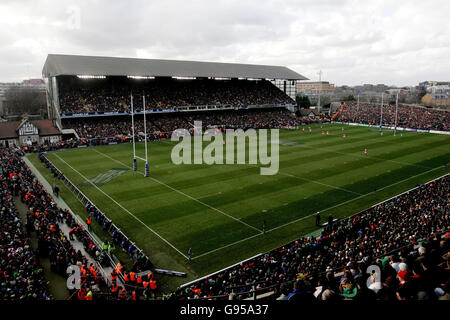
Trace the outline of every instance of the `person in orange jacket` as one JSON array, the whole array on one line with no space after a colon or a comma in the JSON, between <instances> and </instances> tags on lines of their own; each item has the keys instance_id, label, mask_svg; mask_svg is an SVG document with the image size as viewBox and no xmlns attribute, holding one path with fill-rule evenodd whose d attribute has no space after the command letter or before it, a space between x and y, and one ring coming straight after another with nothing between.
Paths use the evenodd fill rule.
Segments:
<instances>
[{"instance_id":1,"label":"person in orange jacket","mask_svg":"<svg viewBox=\"0 0 450 320\"><path fill-rule=\"evenodd\" d=\"M138 287L141 288L143 284L143 280L142 276L138 276L136 282Z\"/></svg>"},{"instance_id":2,"label":"person in orange jacket","mask_svg":"<svg viewBox=\"0 0 450 320\"><path fill-rule=\"evenodd\" d=\"M99 278L98 276L99 270L92 266L91 267L91 273L94 278L95 281L98 282Z\"/></svg>"},{"instance_id":3,"label":"person in orange jacket","mask_svg":"<svg viewBox=\"0 0 450 320\"><path fill-rule=\"evenodd\" d=\"M86 270L84 265L81 265L80 271L81 273L81 275L85 280L86 276Z\"/></svg>"},{"instance_id":4,"label":"person in orange jacket","mask_svg":"<svg viewBox=\"0 0 450 320\"><path fill-rule=\"evenodd\" d=\"M91 227L92 219L89 215L86 219L87 227L88 225L88 230L91 230Z\"/></svg>"},{"instance_id":5,"label":"person in orange jacket","mask_svg":"<svg viewBox=\"0 0 450 320\"><path fill-rule=\"evenodd\" d=\"M119 285L115 282L117 281L113 281L112 285L111 286L111 292L114 298L117 298L118 291L119 289Z\"/></svg>"},{"instance_id":6,"label":"person in orange jacket","mask_svg":"<svg viewBox=\"0 0 450 320\"><path fill-rule=\"evenodd\" d=\"M86 291L83 287L79 289L77 294L78 298L78 300L85 300L86 296Z\"/></svg>"},{"instance_id":7,"label":"person in orange jacket","mask_svg":"<svg viewBox=\"0 0 450 320\"><path fill-rule=\"evenodd\" d=\"M123 275L123 276L125 283L125 284L129 284L130 280L130 276L128 272L125 271Z\"/></svg>"},{"instance_id":8,"label":"person in orange jacket","mask_svg":"<svg viewBox=\"0 0 450 320\"><path fill-rule=\"evenodd\" d=\"M155 280L152 278L150 281L150 289L153 291L157 289L157 285Z\"/></svg>"},{"instance_id":9,"label":"person in orange jacket","mask_svg":"<svg viewBox=\"0 0 450 320\"><path fill-rule=\"evenodd\" d=\"M120 274L123 273L123 269L124 269L120 262L116 265L115 269L116 273Z\"/></svg>"},{"instance_id":10,"label":"person in orange jacket","mask_svg":"<svg viewBox=\"0 0 450 320\"><path fill-rule=\"evenodd\" d=\"M115 270L112 270L111 273L111 280L114 281L117 279L117 274Z\"/></svg>"},{"instance_id":11,"label":"person in orange jacket","mask_svg":"<svg viewBox=\"0 0 450 320\"><path fill-rule=\"evenodd\" d=\"M132 271L128 274L130 275L130 281L132 285L133 283L133 286L136 282L136 273Z\"/></svg>"},{"instance_id":12,"label":"person in orange jacket","mask_svg":"<svg viewBox=\"0 0 450 320\"><path fill-rule=\"evenodd\" d=\"M124 300L126 299L127 293L126 295L126 290L122 287L120 287L119 294L119 299Z\"/></svg>"}]
</instances>

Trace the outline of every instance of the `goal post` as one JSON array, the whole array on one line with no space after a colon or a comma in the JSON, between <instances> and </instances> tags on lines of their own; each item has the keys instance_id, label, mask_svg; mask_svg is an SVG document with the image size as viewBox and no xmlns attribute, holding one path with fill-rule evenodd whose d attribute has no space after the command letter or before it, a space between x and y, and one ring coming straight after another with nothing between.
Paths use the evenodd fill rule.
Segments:
<instances>
[{"instance_id":1,"label":"goal post","mask_svg":"<svg viewBox=\"0 0 450 320\"><path fill-rule=\"evenodd\" d=\"M132 136L133 154L133 170L136 171L137 171L137 164L135 148L135 140L134 121L134 115L133 100L133 96L131 93L130 97L131 101L131 111L132 129Z\"/></svg>"},{"instance_id":2,"label":"goal post","mask_svg":"<svg viewBox=\"0 0 450 320\"><path fill-rule=\"evenodd\" d=\"M131 93L131 108L132 128L132 132L133 138L132 136L133 152L133 170L136 171L138 170L137 159L141 160L145 162L145 166L144 177L148 177L149 175L148 152L147 139L146 116L145 100L145 96L143 92L143 108L144 130L144 142L145 154L145 158L140 157L136 155L136 147L135 132L134 109L133 100L133 96Z\"/></svg>"},{"instance_id":3,"label":"goal post","mask_svg":"<svg viewBox=\"0 0 450 320\"><path fill-rule=\"evenodd\" d=\"M145 168L144 177L148 177L149 175L149 170L147 146L147 138L146 119L146 111L145 96L144 91L142 95L143 97L143 103L144 121L144 129L145 155Z\"/></svg>"}]
</instances>

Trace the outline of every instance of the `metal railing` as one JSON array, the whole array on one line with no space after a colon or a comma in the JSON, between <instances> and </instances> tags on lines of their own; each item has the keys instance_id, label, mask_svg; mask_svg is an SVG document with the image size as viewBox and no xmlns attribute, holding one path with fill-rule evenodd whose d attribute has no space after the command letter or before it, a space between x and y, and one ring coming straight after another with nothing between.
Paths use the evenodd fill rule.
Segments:
<instances>
[{"instance_id":1,"label":"metal railing","mask_svg":"<svg viewBox=\"0 0 450 320\"><path fill-rule=\"evenodd\" d=\"M108 275L100 263L95 259L93 259L95 265L100 272L101 275L107 285L111 284L110 283L110 279ZM90 233L81 220L77 215L73 214L70 215L76 220L79 225L83 225L85 230L88 234L91 240L95 242L98 247L100 247L99 244L99 240L94 237L94 235ZM58 242L61 249L62 248L67 254L69 253L66 248L60 237L54 239L53 240ZM64 237L66 239L67 239L66 235L64 233L61 228L59 228L60 232ZM58 225L62 223L57 221ZM89 254L88 252L85 253Z\"/></svg>"},{"instance_id":2,"label":"metal railing","mask_svg":"<svg viewBox=\"0 0 450 320\"><path fill-rule=\"evenodd\" d=\"M111 220L106 217L93 203L90 199L70 181L64 175L50 160L44 156L45 159L54 167L58 174L58 175L63 181L73 192L81 202L85 205L88 203L100 213L110 222L109 232L113 226L119 231L121 230L113 224ZM260 256L261 254L256 255L256 256L249 258L203 277L182 285L178 288L183 288L189 286L209 277L211 277L225 271L229 270L243 262L250 261ZM296 280L293 279L262 288L236 293L235 294L236 296L251 295L257 300L256 292L261 293L278 286L283 283L291 283ZM410 192L421 187L417 186L412 188L390 198L373 205L369 208L360 211L344 219L350 219L386 202ZM252 286L255 287L256 285L264 283L265 281L245 285L228 288L233 290ZM327 271L315 273L314 275L318 275L339 270L340 270L346 266L340 266ZM230 295L222 295L224 296L206 297L202 297L198 299L226 299ZM434 181L436 181L448 175L448 173L433 179L423 184L428 184ZM408 245L395 249L388 253L391 254L401 250L411 245ZM143 255L143 251L138 248L135 244L124 235L129 242ZM288 245L297 240L294 240L280 247L278 247L268 251L269 252ZM114 267L118 262L113 262ZM383 256L388 255L383 253ZM84 226L84 222L82 222Z\"/></svg>"},{"instance_id":3,"label":"metal railing","mask_svg":"<svg viewBox=\"0 0 450 320\"><path fill-rule=\"evenodd\" d=\"M107 230L108 234L114 228L123 235L128 242L134 247L140 256L144 256L148 261L150 261L143 251L120 230L101 210L77 187L68 179L65 176L60 169L59 169L43 154L44 159L53 167L57 174L59 179L72 191L80 202L85 206L88 204L101 214L104 218L108 222L109 226ZM92 238L101 249L101 243L102 243L96 235L89 233L88 228L86 228L86 224L76 215L74 215L80 224L84 226L86 230L91 236ZM113 254L107 254L110 260L113 267L115 267L119 261Z\"/></svg>"},{"instance_id":4,"label":"metal railing","mask_svg":"<svg viewBox=\"0 0 450 320\"><path fill-rule=\"evenodd\" d=\"M244 285L228 287L224 289L232 290L236 296L252 295L253 299L257 299L258 293L264 293L269 290L282 284L289 284L296 280L294 278L286 281L280 282L263 288L255 289L257 285L265 283L267 281L254 282ZM369 208L360 211L343 219L350 219L367 211L410 192L422 187L419 185L390 198L373 205ZM202 280L233 268L241 263L241 262L238 263L206 276L195 280L181 286L179 287L182 288L194 284ZM375 260L380 258L400 251L412 245L413 244L409 244L390 251L379 256L374 257ZM312 275L317 276L331 272L341 270L346 266L339 266L327 271L317 272ZM225 295L208 297L199 297L200 300L227 299L229 294ZM423 184L429 184L450 175L448 173L433 179ZM288 246L298 240L294 240L280 247L278 247L268 251L268 253L286 246ZM251 287L254 289L237 293L233 291L247 288ZM258 254L257 256L244 260L243 262L250 261L262 254ZM450 229L447 229L437 234L444 234L450 231Z\"/></svg>"}]
</instances>

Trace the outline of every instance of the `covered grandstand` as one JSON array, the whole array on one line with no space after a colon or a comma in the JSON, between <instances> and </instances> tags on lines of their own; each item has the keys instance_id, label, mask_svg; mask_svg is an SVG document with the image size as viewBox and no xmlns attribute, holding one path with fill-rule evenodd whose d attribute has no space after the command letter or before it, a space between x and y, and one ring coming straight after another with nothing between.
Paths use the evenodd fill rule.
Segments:
<instances>
[{"instance_id":1,"label":"covered grandstand","mask_svg":"<svg viewBox=\"0 0 450 320\"><path fill-rule=\"evenodd\" d=\"M307 78L286 67L278 66L207 62L107 57L49 54L43 68L43 76L46 82L48 95L48 116L61 127L65 127L61 119L96 117L128 116L130 112L130 96L133 92L136 113L142 113L142 94L146 97L146 108L148 113L158 113L219 110L234 110L238 109L286 107L291 108L295 106L296 82Z\"/></svg>"}]
</instances>

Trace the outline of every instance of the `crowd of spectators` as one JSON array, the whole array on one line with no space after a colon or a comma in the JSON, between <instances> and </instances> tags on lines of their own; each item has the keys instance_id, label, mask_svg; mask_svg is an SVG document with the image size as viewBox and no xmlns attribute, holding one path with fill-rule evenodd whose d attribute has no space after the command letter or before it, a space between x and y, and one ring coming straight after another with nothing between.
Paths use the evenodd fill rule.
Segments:
<instances>
[{"instance_id":1,"label":"crowd of spectators","mask_svg":"<svg viewBox=\"0 0 450 320\"><path fill-rule=\"evenodd\" d=\"M269 109L247 110L237 110L206 112L162 114L147 116L147 120L146 127L148 139L153 140L157 140L163 138L170 138L172 133L176 129L192 129L194 125L194 121L201 121L204 130L213 126L222 128L239 129L247 129L251 128L258 129L292 128L299 125L313 122L308 118L299 117L284 108ZM74 129L81 138L90 139L121 136L122 137L128 137L132 136L132 128L130 116L117 116L113 117L103 117L68 119L63 119L63 128ZM144 124L142 116L135 116L135 134L138 138L142 138L144 134Z\"/></svg>"},{"instance_id":2,"label":"crowd of spectators","mask_svg":"<svg viewBox=\"0 0 450 320\"><path fill-rule=\"evenodd\" d=\"M102 228L106 232L107 232L111 235L112 241L111 245L115 248L116 247L121 247L132 259L134 265L130 269L134 272L139 272L146 271L152 268L152 264L141 250L135 246L133 242L116 226L100 211L94 206L93 206L89 201L86 205L86 209L90 217L96 221Z\"/></svg>"},{"instance_id":3,"label":"crowd of spectators","mask_svg":"<svg viewBox=\"0 0 450 320\"><path fill-rule=\"evenodd\" d=\"M450 112L445 110L433 109L403 105L399 105L397 109L397 126L400 127L425 130L450 131ZM335 118L334 121L352 122L379 126L381 118L381 104L375 104L359 103L348 103L343 109ZM382 126L395 127L395 120L396 106L387 104L383 106L382 117Z\"/></svg>"},{"instance_id":4,"label":"crowd of spectators","mask_svg":"<svg viewBox=\"0 0 450 320\"><path fill-rule=\"evenodd\" d=\"M63 149L67 149L76 148L82 146L86 146L86 148L89 144L89 140L87 139L77 139L71 138L66 140L65 140L55 143L40 145L22 146L21 150L25 153L39 153L58 150Z\"/></svg>"},{"instance_id":5,"label":"crowd of spectators","mask_svg":"<svg viewBox=\"0 0 450 320\"><path fill-rule=\"evenodd\" d=\"M351 217L327 224L319 237L304 237L282 247L240 264L232 268L201 280L187 287L178 289L171 298L176 300L195 299L245 299L253 294L248 294L254 287L257 291L265 288L272 288L268 299L305 301L324 300L381 300L385 301L408 300L434 300L450 298L450 272L449 268L450 222L449 207L450 175L442 178L415 189ZM380 273L368 274L366 269L370 266L378 266Z\"/></svg>"},{"instance_id":6,"label":"crowd of spectators","mask_svg":"<svg viewBox=\"0 0 450 320\"><path fill-rule=\"evenodd\" d=\"M105 241L99 246L95 245L82 226L73 221L72 217L66 209L66 222L70 229L69 236L73 241L73 235L83 243L86 251L101 265L114 267L111 274L104 274L111 279L107 283L106 291L100 294L100 299L115 300L131 300L156 299L157 289L156 281L152 272L142 275L136 275L150 270L153 266L145 254L140 250L134 244L117 226L92 204L88 202L85 207L88 214L87 223L89 230L91 227L92 221L96 221L102 228L104 232L109 233L111 237L111 242ZM128 269L120 260L117 265L111 263L112 259L108 260L109 255L117 248L121 248L131 258L132 264ZM87 265L85 261L83 264L79 264L83 275L87 277L94 276L94 279L87 279L87 283L101 280L97 269L91 265ZM39 158L52 173L56 177L64 180L64 177L45 157L43 153L39 153ZM79 300L87 300L89 289L84 287L79 290L77 295ZM99 292L98 286L94 290ZM130 274L135 276L128 277Z\"/></svg>"},{"instance_id":7,"label":"crowd of spectators","mask_svg":"<svg viewBox=\"0 0 450 320\"><path fill-rule=\"evenodd\" d=\"M123 116L117 117L97 118L88 118L68 119L63 121L64 128L69 129L74 129L80 138L91 139L118 137L128 137L132 136L131 116ZM147 132L152 140L158 136L155 132L159 131L151 121L147 120ZM144 126L142 118L136 117L135 126L135 135L138 136L144 132Z\"/></svg>"},{"instance_id":8,"label":"crowd of spectators","mask_svg":"<svg viewBox=\"0 0 450 320\"><path fill-rule=\"evenodd\" d=\"M37 180L34 175L21 159L22 151L18 149L2 149L0 157L0 163L2 170L2 220L1 229L6 228L1 232L2 246L1 252L7 254L1 262L2 288L3 299L19 300L28 299L51 299L46 281L43 276L43 269L39 265L39 258L48 258L50 263L50 271L67 278L66 270L69 265L78 265L81 270L81 276L80 283L84 291L86 300L92 300L93 295L100 292L105 283L96 264L85 256L80 250L76 250L71 243L75 238L83 244L84 251L95 260L101 262L101 250L94 242L83 226L79 224L71 213L58 207L50 195ZM28 208L25 219L19 219L12 197L17 197ZM37 238L37 253L33 254L30 244L30 240L34 232ZM61 229L62 224L67 225L70 229L68 238ZM13 285L8 289L8 284Z\"/></svg>"},{"instance_id":9,"label":"crowd of spectators","mask_svg":"<svg viewBox=\"0 0 450 320\"><path fill-rule=\"evenodd\" d=\"M326 224L319 237L303 237L284 246L176 291L169 297L174 300L197 299L247 299L251 290L270 290L269 299L303 301L326 300L428 300L449 299L449 251L450 245L449 210L450 178L448 175L351 217ZM77 264L82 271L82 288L76 292L79 300L90 300L96 296L122 300L154 299L157 287L152 273L137 275L151 267L150 262L117 227L91 204L85 206L89 215L111 234L112 243L99 248L69 211L60 209L21 160L21 153L2 148L0 155L2 208L0 218L0 299L51 299L37 256L49 257L52 271L64 275L68 265ZM191 129L195 121L202 121L203 129L211 127L250 129L287 128L309 123L309 119L297 117L285 109L259 109L208 112L161 114L147 117L147 132L150 140L169 138L173 130L180 128ZM85 144L94 139L128 137L132 134L130 116L64 119L64 127L75 129L81 140L61 143L54 148L68 148ZM420 129L449 130L449 112L415 107L398 106L398 126ZM105 263L105 248L120 247L133 258L134 264L128 269L119 264L110 275L111 282L106 295L99 294L103 283L97 267L71 246L73 236L83 243L85 251L101 264ZM334 120L379 125L381 106L351 103L343 108ZM18 196L29 209L23 229L11 196ZM383 107L383 126L393 126L395 119L395 105ZM178 95L174 95L176 103L198 103L207 99L201 94L194 100L182 100L187 91ZM30 249L29 238L31 231L38 234L38 256ZM135 133L141 139L144 128L142 118L137 117ZM68 240L59 227L62 222L70 228ZM369 266L376 266L380 272L371 275L366 272ZM41 160L57 176L55 168L40 155ZM157 106L169 106L168 100L158 100ZM228 101L225 94L213 101ZM94 100L95 94L83 96ZM149 107L157 101L149 100ZM115 99L107 98L108 104ZM239 97L238 102L247 101Z\"/></svg>"},{"instance_id":10,"label":"crowd of spectators","mask_svg":"<svg viewBox=\"0 0 450 320\"><path fill-rule=\"evenodd\" d=\"M146 110L156 109L160 110L173 109L179 107L209 105L226 105L241 106L271 104L294 104L293 100L271 83L264 80L259 81L241 80L162 80L143 80L138 82L131 80L114 83L103 83L101 81L94 84L82 82L72 87L61 85L60 102L60 113L65 114L101 112L131 112L131 92L133 92L133 106L135 111L143 111L143 105L142 93L145 92Z\"/></svg>"},{"instance_id":11,"label":"crowd of spectators","mask_svg":"<svg viewBox=\"0 0 450 320\"><path fill-rule=\"evenodd\" d=\"M87 300L123 300L156 299L157 285L152 272L142 275L137 273L148 270L152 267L146 256L136 249L129 239L92 205L88 203L86 209L90 218L96 221L106 230L111 232L112 242L105 241L102 245L98 245L82 224L77 220L71 212L58 207L51 196L37 180L32 172L20 158L24 155L21 149L1 149L0 156L0 188L1 200L0 223L0 300L49 300L54 299L49 292L49 283L45 280L43 268L39 263L39 258L48 258L50 263L50 271L67 278L67 266L76 265L80 270L80 289L69 289L70 299ZM133 258L134 263L128 270L121 262L116 266L108 258L115 247L120 247ZM22 202L28 209L24 217L20 218L13 196ZM59 178L59 174L40 153L39 157L55 176ZM30 243L32 234L36 234L37 240L36 252L34 252ZM84 253L74 247L72 243L75 239L83 245ZM114 266L113 272L105 274L102 267ZM60 227L64 225L68 228L65 234ZM53 188L54 196L58 196L57 188ZM105 281L110 277L112 281Z\"/></svg>"},{"instance_id":12,"label":"crowd of spectators","mask_svg":"<svg viewBox=\"0 0 450 320\"><path fill-rule=\"evenodd\" d=\"M274 288L270 299L303 301L324 300L436 300L449 298L449 211L450 177L448 176L429 183L349 218L334 222L324 227L320 237L301 238L289 244L172 293L171 299L189 299L214 298L241 299L250 296L244 293L253 289ZM39 236L39 255L50 257L52 271L63 274L69 264L77 264L82 271L82 288L77 291L77 299L92 300L99 291L101 280L98 269L78 251L74 250L70 242L59 229L59 223L65 222L70 228L69 237L75 236L83 242L86 251L93 257L99 257L106 248L97 248L83 228L75 222L69 211L58 208L20 158L20 154L4 149L1 154L2 184L1 238L0 291L3 299L51 299L37 256L32 252L28 238L31 232L36 231ZM111 274L112 284L108 289L107 299L132 300L155 298L156 284L152 272L142 276L135 274L142 269L136 264L129 271L119 265ZM12 201L12 196L18 196L29 208L24 229ZM119 230L113 230L112 238L115 244L131 252L134 248ZM87 205L86 209L94 219L108 229L108 220L102 219L95 207ZM381 272L375 277L366 273L367 266L378 266ZM124 283L119 285L115 280L119 272L126 277Z\"/></svg>"},{"instance_id":13,"label":"crowd of spectators","mask_svg":"<svg viewBox=\"0 0 450 320\"><path fill-rule=\"evenodd\" d=\"M285 127L294 127L301 124L301 120L291 112L283 108L278 109L270 109L266 110L262 109L257 110L233 111L214 113L214 112L202 114L200 117L192 114L187 117L186 121L193 124L194 121L202 121L202 125L205 127L218 127L236 129L278 129Z\"/></svg>"},{"instance_id":14,"label":"crowd of spectators","mask_svg":"<svg viewBox=\"0 0 450 320\"><path fill-rule=\"evenodd\" d=\"M407 300L448 300L450 280L449 259L450 243L449 212L450 176L447 175L351 217L336 221L329 218L319 237L304 237L227 270L201 280L187 287L179 289L168 298L177 300L194 299L241 299L249 297L248 291L271 288L268 299L297 301L380 300L384 301ZM154 299L158 288L152 272L142 275L140 271L148 269L149 265L143 265L135 248L118 229L111 229L110 223L94 206L87 204L86 209L90 216L106 229L112 231L113 246L119 246L136 256L135 264L128 269L119 264L109 275L112 281L104 294L100 288L104 284L98 268L70 244L75 236L84 246L84 250L98 262L111 247L107 242L101 247L96 246L84 228L76 221L71 213L58 207L21 159L22 152L3 148L0 153L1 174L0 179L1 206L0 221L0 300L52 300L42 268L39 264L39 257L49 257L52 271L64 275L68 265L78 265L81 271L81 289L76 291L75 298L82 300L94 300L98 298L126 300ZM23 226L12 197L17 197L29 208ZM34 252L30 244L30 235L33 231L38 235L38 250ZM62 223L70 228L68 240L59 227ZM379 271L375 274L366 273L369 266L377 266ZM120 273L123 283L117 280Z\"/></svg>"},{"instance_id":15,"label":"crowd of spectators","mask_svg":"<svg viewBox=\"0 0 450 320\"><path fill-rule=\"evenodd\" d=\"M39 258L36 253L32 248L29 238L20 218L13 199L13 195L19 191L19 176L10 170L13 161L9 152L2 150L0 154L1 171L0 182L1 205L0 218L0 300L20 301L27 300L48 300L52 299L44 273L42 266L39 263Z\"/></svg>"}]
</instances>

